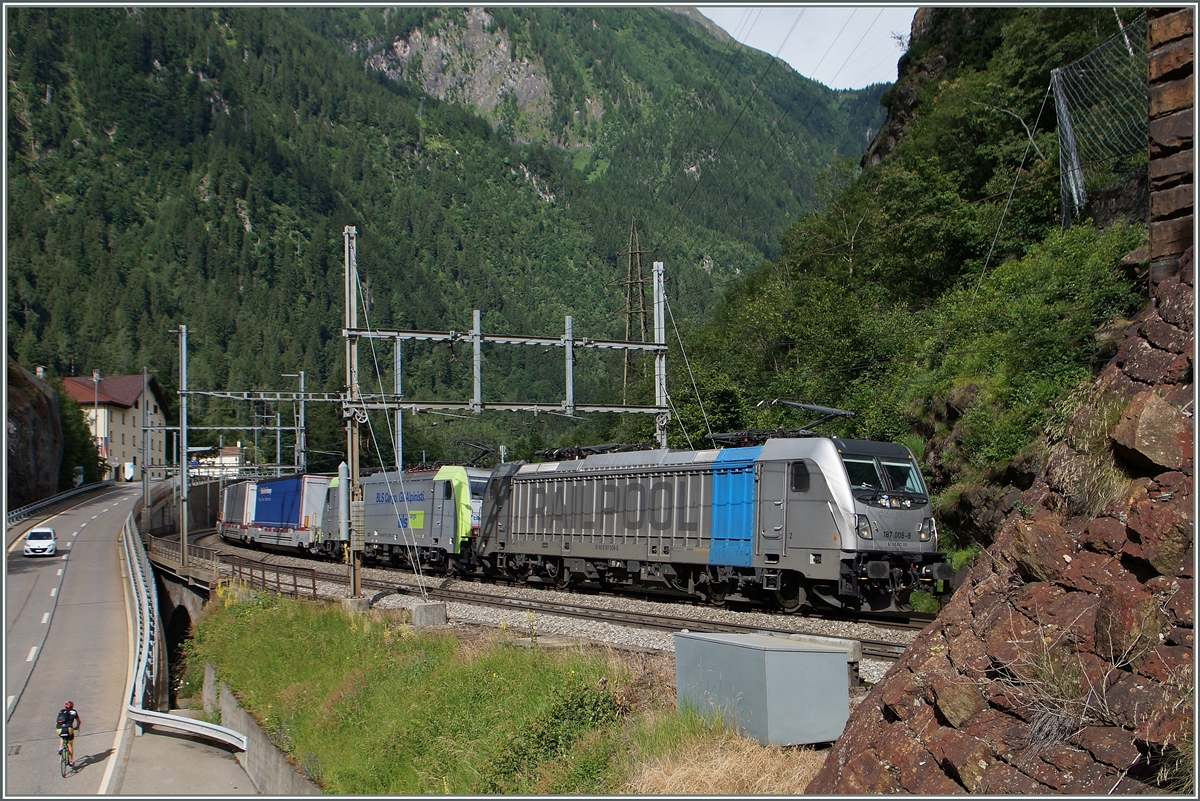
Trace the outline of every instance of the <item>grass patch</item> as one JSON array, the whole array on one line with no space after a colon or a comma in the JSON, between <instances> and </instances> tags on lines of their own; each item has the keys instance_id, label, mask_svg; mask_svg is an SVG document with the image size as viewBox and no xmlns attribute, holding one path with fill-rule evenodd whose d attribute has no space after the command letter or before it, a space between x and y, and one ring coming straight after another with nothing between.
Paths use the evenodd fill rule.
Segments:
<instances>
[{"instance_id":1,"label":"grass patch","mask_svg":"<svg viewBox=\"0 0 1200 801\"><path fill-rule=\"evenodd\" d=\"M277 745L327 792L362 794L602 793L633 792L650 779L636 779L646 765L690 759L701 743L737 740L720 722L674 709L673 662L669 655L638 654L602 648L517 647L505 642L503 633L464 629L457 633L417 631L406 624L398 610L352 615L339 606L222 591L198 621L189 655L198 666L210 661ZM673 783L661 791L692 792ZM694 792L708 792L708 779ZM751 741L743 747L767 751Z\"/></svg>"}]
</instances>

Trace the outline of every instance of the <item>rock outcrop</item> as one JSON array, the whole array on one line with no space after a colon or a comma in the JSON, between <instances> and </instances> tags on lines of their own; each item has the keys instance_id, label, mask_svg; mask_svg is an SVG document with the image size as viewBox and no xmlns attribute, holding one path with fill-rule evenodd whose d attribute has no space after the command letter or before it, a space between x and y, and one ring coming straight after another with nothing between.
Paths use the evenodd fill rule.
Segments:
<instances>
[{"instance_id":1,"label":"rock outcrop","mask_svg":"<svg viewBox=\"0 0 1200 801\"><path fill-rule=\"evenodd\" d=\"M940 80L947 75L950 68L946 56L939 50L932 50L914 64L909 64L902 70L897 82L886 98L887 114L883 124L868 146L861 160L861 166L865 169L876 165L894 150L916 112L920 91L925 85ZM921 6L916 12L911 24L908 42L909 48L930 34L933 9Z\"/></svg>"},{"instance_id":2,"label":"rock outcrop","mask_svg":"<svg viewBox=\"0 0 1200 801\"><path fill-rule=\"evenodd\" d=\"M370 55L366 61L367 68L383 72L390 78L416 84L434 98L471 107L497 125L503 115L501 104L509 97L529 123L548 128L553 108L550 84L544 65L538 61L516 56L512 42L503 28L493 28L493 18L481 8L462 9L459 20L450 15L440 23L436 33L429 35L417 28L407 36L396 37L389 46ZM598 116L602 111L595 100L587 106L590 113Z\"/></svg>"},{"instance_id":3,"label":"rock outcrop","mask_svg":"<svg viewBox=\"0 0 1200 801\"><path fill-rule=\"evenodd\" d=\"M8 509L15 509L57 493L64 442L57 394L55 389L8 358L6 479Z\"/></svg>"},{"instance_id":4,"label":"rock outcrop","mask_svg":"<svg viewBox=\"0 0 1200 801\"><path fill-rule=\"evenodd\" d=\"M1152 303L1136 318L1118 352L1096 379L1091 397L1075 413L1077 427L1092 428L1108 406L1120 411L1111 427L1099 429L1112 449L1107 461L1118 481L1080 484L1082 453L1061 442L946 608L857 708L807 793L1130 793L1159 791L1178 744L1192 731L1194 562L1192 373L1194 284L1191 248L1179 262L1178 273L1154 285Z\"/></svg>"}]
</instances>

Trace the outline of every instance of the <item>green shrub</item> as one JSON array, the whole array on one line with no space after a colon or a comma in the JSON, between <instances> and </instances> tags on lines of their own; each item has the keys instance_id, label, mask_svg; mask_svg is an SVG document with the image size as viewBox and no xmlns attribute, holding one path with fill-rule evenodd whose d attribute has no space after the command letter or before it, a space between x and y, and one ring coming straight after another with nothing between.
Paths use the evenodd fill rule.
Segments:
<instances>
[{"instance_id":1,"label":"green shrub","mask_svg":"<svg viewBox=\"0 0 1200 801\"><path fill-rule=\"evenodd\" d=\"M538 765L555 758L567 756L576 740L588 731L616 720L620 712L611 694L606 688L576 684L554 699L547 710L537 717L526 729L508 738L504 752L491 763L493 774L485 778L486 793L524 791L536 777ZM603 764L593 755L592 773Z\"/></svg>"}]
</instances>

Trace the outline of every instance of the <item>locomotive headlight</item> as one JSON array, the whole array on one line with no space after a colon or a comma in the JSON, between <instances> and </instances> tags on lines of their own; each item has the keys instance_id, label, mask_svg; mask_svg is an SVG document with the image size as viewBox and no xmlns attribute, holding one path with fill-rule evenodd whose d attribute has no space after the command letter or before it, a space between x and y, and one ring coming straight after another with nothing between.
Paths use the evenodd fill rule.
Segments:
<instances>
[{"instance_id":1,"label":"locomotive headlight","mask_svg":"<svg viewBox=\"0 0 1200 801\"><path fill-rule=\"evenodd\" d=\"M861 539L872 539L872 535L869 518L865 515L860 514L856 516L856 530L857 536Z\"/></svg>"},{"instance_id":2,"label":"locomotive headlight","mask_svg":"<svg viewBox=\"0 0 1200 801\"><path fill-rule=\"evenodd\" d=\"M922 522L919 532L920 541L924 542L928 542L936 537L936 525L933 518L925 518Z\"/></svg>"}]
</instances>

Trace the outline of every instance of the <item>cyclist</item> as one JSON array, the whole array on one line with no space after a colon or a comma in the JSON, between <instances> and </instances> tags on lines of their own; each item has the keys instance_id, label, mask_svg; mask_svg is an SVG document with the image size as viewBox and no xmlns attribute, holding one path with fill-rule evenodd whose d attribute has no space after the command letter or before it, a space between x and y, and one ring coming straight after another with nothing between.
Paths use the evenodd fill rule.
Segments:
<instances>
[{"instance_id":1,"label":"cyclist","mask_svg":"<svg viewBox=\"0 0 1200 801\"><path fill-rule=\"evenodd\" d=\"M81 726L81 719L71 700L66 700L56 719L56 730L62 741L59 753L66 749L69 766L74 768L73 744L75 733Z\"/></svg>"}]
</instances>

